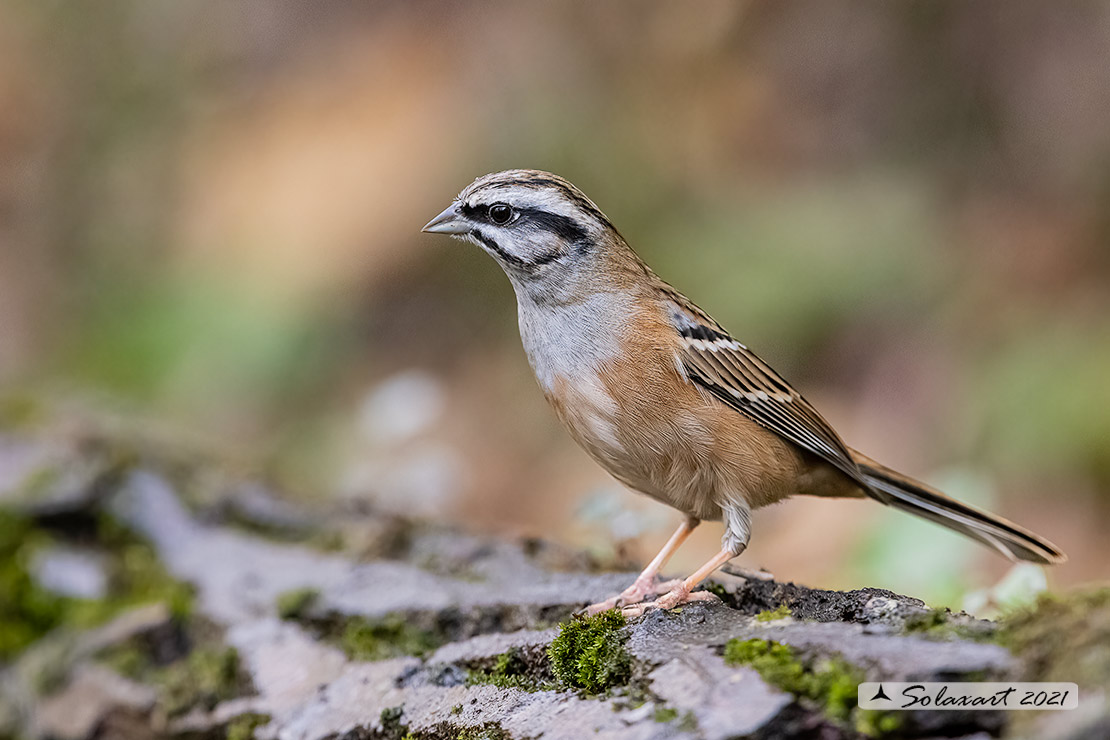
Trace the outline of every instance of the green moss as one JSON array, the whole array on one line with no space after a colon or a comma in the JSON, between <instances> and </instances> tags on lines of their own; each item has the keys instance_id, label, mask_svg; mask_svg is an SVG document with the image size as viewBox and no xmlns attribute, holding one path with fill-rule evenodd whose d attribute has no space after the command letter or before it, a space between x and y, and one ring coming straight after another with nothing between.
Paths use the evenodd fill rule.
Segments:
<instances>
[{"instance_id":1,"label":"green moss","mask_svg":"<svg viewBox=\"0 0 1110 740\"><path fill-rule=\"evenodd\" d=\"M864 678L857 668L839 658L822 659L809 666L800 661L791 647L777 642L759 639L741 640L735 637L725 645L725 659L728 663L747 665L755 669L767 683L814 702L830 717L842 721L847 721L856 705L858 685Z\"/></svg>"},{"instance_id":2,"label":"green moss","mask_svg":"<svg viewBox=\"0 0 1110 740\"><path fill-rule=\"evenodd\" d=\"M879 710L856 709L854 723L855 729L860 733L869 737L883 737L899 733L903 726L903 719L901 713Z\"/></svg>"},{"instance_id":3,"label":"green moss","mask_svg":"<svg viewBox=\"0 0 1110 740\"><path fill-rule=\"evenodd\" d=\"M406 655L423 656L443 644L442 636L417 626L400 614L390 614L375 620L363 617L353 617L346 621L340 640L341 647L352 660L375 661Z\"/></svg>"},{"instance_id":4,"label":"green moss","mask_svg":"<svg viewBox=\"0 0 1110 740\"><path fill-rule=\"evenodd\" d=\"M175 635L160 635L157 642L152 642L149 636L141 636L104 650L96 656L97 660L123 676L155 689L159 707L166 715L175 716L197 707L211 709L221 702L251 693L252 687L249 677L241 666L237 651L224 643L222 630L213 624L199 618L193 618L179 626ZM186 653L170 653L167 660L167 651L180 651L187 646L192 648Z\"/></svg>"},{"instance_id":5,"label":"green moss","mask_svg":"<svg viewBox=\"0 0 1110 740\"><path fill-rule=\"evenodd\" d=\"M384 708L380 713L379 720L382 729L381 736L385 738L397 738L404 740L413 737L406 726L401 721L404 711L402 706Z\"/></svg>"},{"instance_id":6,"label":"green moss","mask_svg":"<svg viewBox=\"0 0 1110 740\"><path fill-rule=\"evenodd\" d=\"M298 620L304 618L319 599L319 590L312 588L302 588L285 592L279 595L276 601L276 609L280 618L286 620Z\"/></svg>"},{"instance_id":7,"label":"green moss","mask_svg":"<svg viewBox=\"0 0 1110 740\"><path fill-rule=\"evenodd\" d=\"M110 648L97 656L100 662L122 676L138 680L148 673L152 669L153 665L150 655L135 642L128 643Z\"/></svg>"},{"instance_id":8,"label":"green moss","mask_svg":"<svg viewBox=\"0 0 1110 740\"><path fill-rule=\"evenodd\" d=\"M948 624L949 610L937 608L911 615L904 620L903 630L905 634L935 633L941 628Z\"/></svg>"},{"instance_id":9,"label":"green moss","mask_svg":"<svg viewBox=\"0 0 1110 740\"><path fill-rule=\"evenodd\" d=\"M243 681L241 677L238 653L234 648L226 647L222 649L200 649L192 651L185 659L175 662L161 671L155 680L160 689L164 707L170 716L186 712L198 705L211 710L220 702L236 697L242 693Z\"/></svg>"},{"instance_id":10,"label":"green moss","mask_svg":"<svg viewBox=\"0 0 1110 740\"><path fill-rule=\"evenodd\" d=\"M594 616L561 624L559 634L547 649L555 677L563 686L581 689L593 694L601 693L613 687L627 683L631 675L631 660L624 646L628 636L622 631L627 622L619 611L611 610Z\"/></svg>"},{"instance_id":11,"label":"green moss","mask_svg":"<svg viewBox=\"0 0 1110 740\"><path fill-rule=\"evenodd\" d=\"M1110 687L1110 589L1105 587L1062 596L1042 594L1032 606L1020 609L1001 619L997 641L1023 660L1026 670L1024 681L1071 681L1083 686Z\"/></svg>"},{"instance_id":12,"label":"green moss","mask_svg":"<svg viewBox=\"0 0 1110 740\"><path fill-rule=\"evenodd\" d=\"M192 613L194 591L190 585L172 578L165 569L152 546L113 518L103 514L97 521L96 539L99 547L107 550L110 556L108 577L110 594L100 614L94 608L89 616L92 621L102 621L124 609L148 603L162 602L166 604L175 618L184 620Z\"/></svg>"},{"instance_id":13,"label":"green moss","mask_svg":"<svg viewBox=\"0 0 1110 740\"><path fill-rule=\"evenodd\" d=\"M768 622L786 618L792 615L791 609L784 603L774 610L766 610L756 615L756 620L762 622Z\"/></svg>"},{"instance_id":14,"label":"green moss","mask_svg":"<svg viewBox=\"0 0 1110 740\"><path fill-rule=\"evenodd\" d=\"M68 600L45 591L36 585L28 572L27 564L35 548L49 543L49 538L42 532L34 529L27 519L0 509L0 594L4 594L0 601L0 662L6 661L64 620Z\"/></svg>"},{"instance_id":15,"label":"green moss","mask_svg":"<svg viewBox=\"0 0 1110 740\"><path fill-rule=\"evenodd\" d=\"M233 718L228 724L225 731L225 740L254 740L254 730L259 727L268 723L271 719L270 715L255 713L246 713Z\"/></svg>"},{"instance_id":16,"label":"green moss","mask_svg":"<svg viewBox=\"0 0 1110 740\"><path fill-rule=\"evenodd\" d=\"M27 568L37 552L52 545L57 537L55 533L36 524L26 517L0 509L0 612L0 661L8 660L48 632L63 625L80 629L100 624L124 610L142 604L162 601L167 603L175 617L189 614L193 595L189 586L170 577L162 566L151 546L105 515L91 522L91 531L86 538L93 540L88 546L102 555L107 577L107 593L103 599L80 599L54 594L38 586Z\"/></svg>"},{"instance_id":17,"label":"green moss","mask_svg":"<svg viewBox=\"0 0 1110 740\"><path fill-rule=\"evenodd\" d=\"M490 722L476 727L471 727L457 728L452 733L456 740L512 740L512 736L497 723Z\"/></svg>"},{"instance_id":18,"label":"green moss","mask_svg":"<svg viewBox=\"0 0 1110 740\"><path fill-rule=\"evenodd\" d=\"M661 723L667 723L673 721L678 718L679 715L676 709L664 706L659 706L654 710L653 717L653 721Z\"/></svg>"},{"instance_id":19,"label":"green moss","mask_svg":"<svg viewBox=\"0 0 1110 740\"><path fill-rule=\"evenodd\" d=\"M122 675L155 688L157 692L160 706L170 716L182 714L196 707L212 709L219 703L245 694L250 690L249 680L241 670L237 650L221 645L204 645L193 650L185 656L164 666L156 665L148 654L135 644L128 644L111 650L99 657L101 661Z\"/></svg>"},{"instance_id":20,"label":"green moss","mask_svg":"<svg viewBox=\"0 0 1110 740\"><path fill-rule=\"evenodd\" d=\"M531 692L549 690L553 690L557 687L526 661L522 649L514 648L497 656L492 668L485 669L477 668L469 671L467 680L468 684L489 684L502 688L513 688Z\"/></svg>"},{"instance_id":21,"label":"green moss","mask_svg":"<svg viewBox=\"0 0 1110 740\"><path fill-rule=\"evenodd\" d=\"M938 608L911 615L903 622L903 633L933 640L947 641L952 640L966 640L980 642L991 639L996 630L991 623L971 618L964 615L953 615L948 609Z\"/></svg>"},{"instance_id":22,"label":"green moss","mask_svg":"<svg viewBox=\"0 0 1110 740\"><path fill-rule=\"evenodd\" d=\"M688 711L683 714L677 725L678 731L689 733L696 733L698 730L698 723L695 715L692 711Z\"/></svg>"}]
</instances>

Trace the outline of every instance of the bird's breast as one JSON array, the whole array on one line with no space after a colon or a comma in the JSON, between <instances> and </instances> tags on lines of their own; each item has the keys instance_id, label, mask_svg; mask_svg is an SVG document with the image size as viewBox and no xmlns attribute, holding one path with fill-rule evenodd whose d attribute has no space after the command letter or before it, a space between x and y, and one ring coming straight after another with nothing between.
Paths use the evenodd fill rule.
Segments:
<instances>
[{"instance_id":1,"label":"bird's breast","mask_svg":"<svg viewBox=\"0 0 1110 740\"><path fill-rule=\"evenodd\" d=\"M551 309L542 314L521 310L520 321L523 344L543 392L576 441L620 482L702 519L719 519L721 501L740 496L753 505L765 505L790 493L798 455L785 441L702 392L686 379L677 365L676 343L669 341L670 330L663 320L632 305L617 309L618 301L609 297Z\"/></svg>"}]
</instances>

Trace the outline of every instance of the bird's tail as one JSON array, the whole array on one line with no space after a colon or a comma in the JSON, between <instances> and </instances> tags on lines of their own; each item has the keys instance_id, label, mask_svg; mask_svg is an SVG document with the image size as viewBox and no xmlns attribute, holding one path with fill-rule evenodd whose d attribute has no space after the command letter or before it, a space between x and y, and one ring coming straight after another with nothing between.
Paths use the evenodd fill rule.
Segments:
<instances>
[{"instance_id":1,"label":"bird's tail","mask_svg":"<svg viewBox=\"0 0 1110 740\"><path fill-rule=\"evenodd\" d=\"M1003 518L957 501L922 483L888 468L853 450L853 456L871 489L868 494L883 503L939 524L990 546L1011 560L1022 560L1044 564L1058 564L1067 561L1067 556L1049 541Z\"/></svg>"}]
</instances>

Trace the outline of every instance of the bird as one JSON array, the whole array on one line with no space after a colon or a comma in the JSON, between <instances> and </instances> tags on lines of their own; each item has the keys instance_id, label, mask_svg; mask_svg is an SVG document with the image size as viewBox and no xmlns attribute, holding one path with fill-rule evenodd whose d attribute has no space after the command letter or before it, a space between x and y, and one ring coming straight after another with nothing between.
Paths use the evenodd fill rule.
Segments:
<instances>
[{"instance_id":1,"label":"bird","mask_svg":"<svg viewBox=\"0 0 1110 740\"><path fill-rule=\"evenodd\" d=\"M868 498L941 525L987 545L1009 559L1052 565L1064 562L1067 556L1049 541L1001 517L960 502L849 447L810 402L769 365L688 298L656 275L630 246L596 204L569 181L546 171L517 169L483 175L464 188L447 208L421 229L426 233L449 235L481 247L503 268L515 292L522 345L543 395L575 441L616 480L683 513L683 520L663 547L625 591L585 608L590 615L617 607L629 616L715 597L696 587L716 570L744 552L752 534L752 511L800 494L832 498ZM658 574L701 521L723 521L721 550L686 578L663 581Z\"/></svg>"}]
</instances>

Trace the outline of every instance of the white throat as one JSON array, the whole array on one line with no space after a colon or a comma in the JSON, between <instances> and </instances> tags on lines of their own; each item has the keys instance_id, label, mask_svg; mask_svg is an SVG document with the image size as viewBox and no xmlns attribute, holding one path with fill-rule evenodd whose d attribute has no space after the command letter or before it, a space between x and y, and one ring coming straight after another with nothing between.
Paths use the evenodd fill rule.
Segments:
<instances>
[{"instance_id":1,"label":"white throat","mask_svg":"<svg viewBox=\"0 0 1110 740\"><path fill-rule=\"evenodd\" d=\"M626 294L599 292L577 301L565 303L538 303L524 291L517 290L518 316L522 342L530 364L542 388L548 393L552 392L559 377L572 381L596 377L601 367L619 355L621 338L633 309L631 297Z\"/></svg>"}]
</instances>

